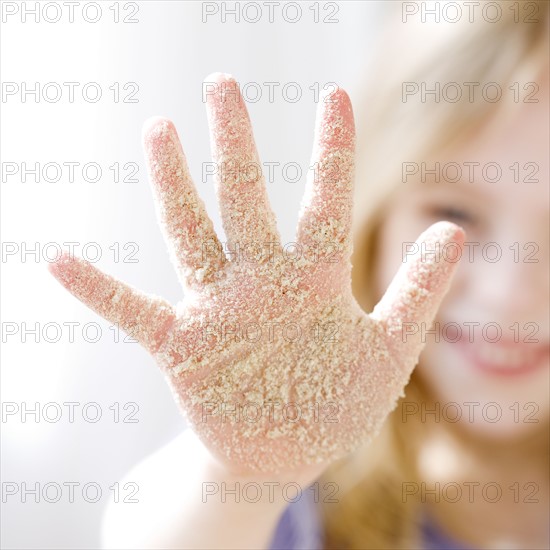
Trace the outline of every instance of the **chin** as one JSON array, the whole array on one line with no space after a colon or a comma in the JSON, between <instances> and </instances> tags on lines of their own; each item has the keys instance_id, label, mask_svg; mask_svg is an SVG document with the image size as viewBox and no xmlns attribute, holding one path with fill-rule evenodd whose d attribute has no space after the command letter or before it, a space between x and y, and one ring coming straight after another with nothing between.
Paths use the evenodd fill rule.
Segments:
<instances>
[{"instance_id":1,"label":"chin","mask_svg":"<svg viewBox=\"0 0 550 550\"><path fill-rule=\"evenodd\" d=\"M503 442L529 438L548 422L549 410L550 365L547 350L543 346L528 351L529 355L522 356L515 348L509 358L501 354L503 346L496 350L479 349L473 350L474 344L442 342L437 344L428 344L422 355L417 369L429 392L436 414L427 413L426 417L445 425L454 426L466 435Z\"/></svg>"}]
</instances>

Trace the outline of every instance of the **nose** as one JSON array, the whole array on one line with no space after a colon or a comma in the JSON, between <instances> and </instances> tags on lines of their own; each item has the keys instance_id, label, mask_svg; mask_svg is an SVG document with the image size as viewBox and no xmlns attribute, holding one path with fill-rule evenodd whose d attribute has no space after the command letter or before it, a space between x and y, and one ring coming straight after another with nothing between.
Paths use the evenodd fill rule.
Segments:
<instances>
[{"instance_id":1,"label":"nose","mask_svg":"<svg viewBox=\"0 0 550 550\"><path fill-rule=\"evenodd\" d=\"M521 243L516 241L511 244L504 244L485 246L470 265L471 273L470 284L475 286L476 298L485 311L490 311L499 318L517 322L531 322L547 318L549 306L549 273L548 260L537 242ZM499 258L497 252L501 253Z\"/></svg>"}]
</instances>

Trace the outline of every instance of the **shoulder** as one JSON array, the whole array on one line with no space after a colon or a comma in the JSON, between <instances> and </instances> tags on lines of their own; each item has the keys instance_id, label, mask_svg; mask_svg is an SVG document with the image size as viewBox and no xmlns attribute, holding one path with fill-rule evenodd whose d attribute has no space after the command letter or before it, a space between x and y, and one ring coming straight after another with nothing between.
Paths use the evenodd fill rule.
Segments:
<instances>
[{"instance_id":1,"label":"shoulder","mask_svg":"<svg viewBox=\"0 0 550 550\"><path fill-rule=\"evenodd\" d=\"M270 550L292 550L322 548L322 526L314 491L307 488L301 492L300 498L294 502L289 503L284 512L277 526L270 546Z\"/></svg>"}]
</instances>

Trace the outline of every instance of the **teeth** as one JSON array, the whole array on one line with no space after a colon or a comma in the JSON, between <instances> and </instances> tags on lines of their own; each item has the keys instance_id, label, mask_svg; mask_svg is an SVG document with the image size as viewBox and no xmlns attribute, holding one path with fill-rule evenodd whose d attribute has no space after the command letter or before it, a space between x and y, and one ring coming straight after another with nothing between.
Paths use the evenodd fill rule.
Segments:
<instances>
[{"instance_id":1,"label":"teeth","mask_svg":"<svg viewBox=\"0 0 550 550\"><path fill-rule=\"evenodd\" d=\"M484 343L475 345L473 349L474 353L480 361L496 368L505 369L516 369L530 363L534 360L534 352L530 350L526 350L512 347L503 347L496 344Z\"/></svg>"}]
</instances>

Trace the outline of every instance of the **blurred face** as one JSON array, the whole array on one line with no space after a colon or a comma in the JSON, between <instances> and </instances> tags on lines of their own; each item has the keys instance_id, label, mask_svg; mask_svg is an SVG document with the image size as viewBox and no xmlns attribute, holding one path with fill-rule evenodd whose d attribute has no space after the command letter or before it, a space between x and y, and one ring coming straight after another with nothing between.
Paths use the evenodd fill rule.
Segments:
<instances>
[{"instance_id":1,"label":"blurred face","mask_svg":"<svg viewBox=\"0 0 550 550\"><path fill-rule=\"evenodd\" d=\"M460 424L481 434L504 438L525 434L546 420L549 409L549 185L549 109L547 88L541 86L538 104L521 104L514 115L497 129L487 130L477 135L461 148L426 163L426 170L434 170L436 161L440 163L440 182L435 182L434 174L422 173L420 160L417 174L413 165L408 168L410 173L391 206L381 231L380 254L376 277L379 294L387 287L403 258L403 243L414 241L427 226L439 220L452 221L466 230L466 242L452 286L439 311L434 332L425 332L426 346L417 368L438 402L442 421L454 422L461 413ZM457 164L463 176L457 182ZM453 258L456 250L447 250L448 257Z\"/></svg>"}]
</instances>

